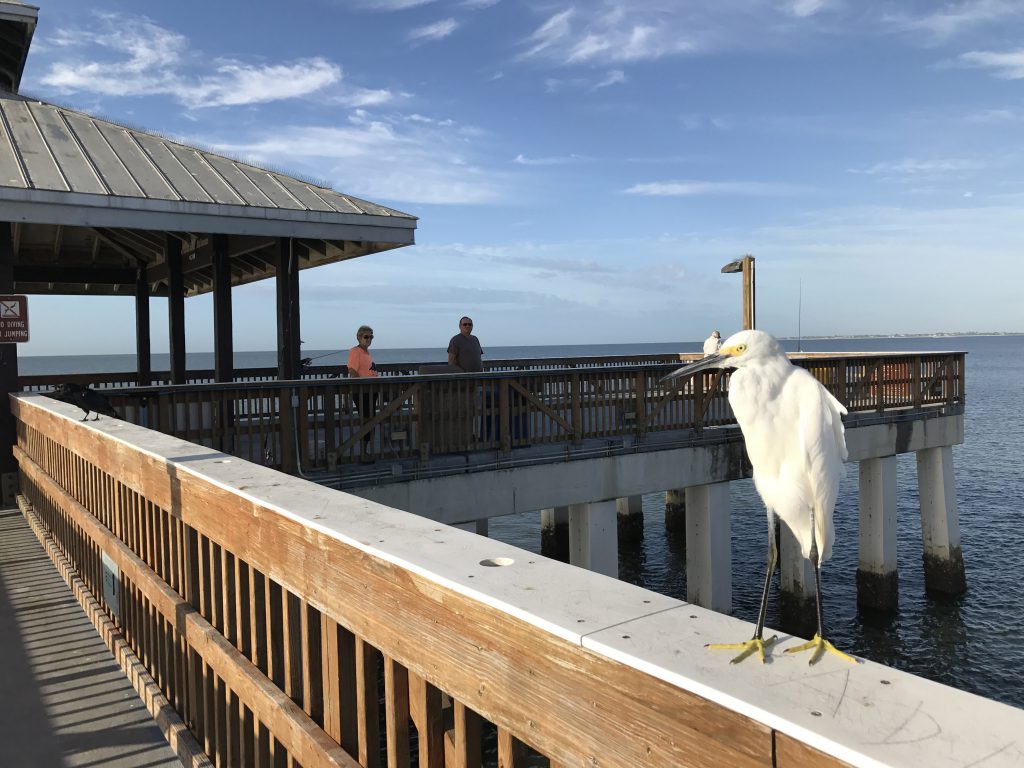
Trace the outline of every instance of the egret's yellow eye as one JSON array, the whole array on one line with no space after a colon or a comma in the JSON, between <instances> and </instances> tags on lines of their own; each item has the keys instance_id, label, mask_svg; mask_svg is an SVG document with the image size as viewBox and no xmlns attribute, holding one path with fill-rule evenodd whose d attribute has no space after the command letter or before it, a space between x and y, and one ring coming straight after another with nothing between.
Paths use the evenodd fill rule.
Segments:
<instances>
[{"instance_id":1,"label":"egret's yellow eye","mask_svg":"<svg viewBox=\"0 0 1024 768\"><path fill-rule=\"evenodd\" d=\"M746 348L746 344L739 344L734 347L734 348L737 354L741 354L745 352Z\"/></svg>"}]
</instances>

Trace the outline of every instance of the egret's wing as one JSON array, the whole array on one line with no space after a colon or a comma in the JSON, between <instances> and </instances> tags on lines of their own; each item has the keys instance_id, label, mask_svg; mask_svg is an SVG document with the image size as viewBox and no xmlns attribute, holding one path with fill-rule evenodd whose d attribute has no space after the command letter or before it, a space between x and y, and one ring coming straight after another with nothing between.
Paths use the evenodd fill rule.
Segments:
<instances>
[{"instance_id":1,"label":"egret's wing","mask_svg":"<svg viewBox=\"0 0 1024 768\"><path fill-rule=\"evenodd\" d=\"M815 523L815 536L818 543L822 562L830 557L834 533L832 523L832 515L847 454L842 416L846 409L808 372L799 369L798 384L800 411L800 435L801 447L807 466L807 478L813 506Z\"/></svg>"}]
</instances>

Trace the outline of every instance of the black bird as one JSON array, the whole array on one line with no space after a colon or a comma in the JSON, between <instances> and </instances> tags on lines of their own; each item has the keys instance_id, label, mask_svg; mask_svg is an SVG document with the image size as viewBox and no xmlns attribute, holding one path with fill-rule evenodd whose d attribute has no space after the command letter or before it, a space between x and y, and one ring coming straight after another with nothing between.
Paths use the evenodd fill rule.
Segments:
<instances>
[{"instance_id":1,"label":"black bird","mask_svg":"<svg viewBox=\"0 0 1024 768\"><path fill-rule=\"evenodd\" d=\"M90 412L96 412L95 422L101 414L119 419L119 415L105 395L84 385L72 382L59 384L56 390L47 394L56 399L76 405L86 413L82 420L86 421Z\"/></svg>"}]
</instances>

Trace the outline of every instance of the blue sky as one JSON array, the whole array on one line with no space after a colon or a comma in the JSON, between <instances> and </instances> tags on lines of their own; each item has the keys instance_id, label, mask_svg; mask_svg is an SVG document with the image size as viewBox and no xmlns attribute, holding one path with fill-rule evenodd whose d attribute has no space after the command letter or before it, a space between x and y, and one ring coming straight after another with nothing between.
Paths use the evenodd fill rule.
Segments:
<instances>
[{"instance_id":1,"label":"blue sky","mask_svg":"<svg viewBox=\"0 0 1024 768\"><path fill-rule=\"evenodd\" d=\"M714 326L727 335L741 325L739 276L719 274L720 266L747 252L757 257L758 326L778 335L796 335L801 285L803 334L1024 331L1024 142L1024 4L1016 0L881 2L846 0L576 0L290 0L286 3L42 0L22 91L328 183L337 189L420 216L416 246L302 273L302 335L308 349L347 348L359 323L372 324L380 347L443 347L462 314L472 314L484 345L698 341ZM32 340L23 354L132 352L135 340L131 299L31 299ZM235 344L239 350L274 349L273 284L266 281L235 291ZM211 350L211 301L203 296L186 301L189 350ZM153 349L166 350L166 302L153 301Z\"/></svg>"}]
</instances>

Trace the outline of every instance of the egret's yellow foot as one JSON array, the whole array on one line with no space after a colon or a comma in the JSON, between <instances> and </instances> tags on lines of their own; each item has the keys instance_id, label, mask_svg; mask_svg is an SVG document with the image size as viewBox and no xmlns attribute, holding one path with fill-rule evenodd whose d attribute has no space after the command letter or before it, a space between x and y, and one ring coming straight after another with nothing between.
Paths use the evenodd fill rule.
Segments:
<instances>
[{"instance_id":1,"label":"egret's yellow foot","mask_svg":"<svg viewBox=\"0 0 1024 768\"><path fill-rule=\"evenodd\" d=\"M777 636L773 636L766 640L762 638L753 638L743 642L723 644L706 644L705 647L715 650L728 649L742 649L741 653L739 654L730 661L731 664L736 664L742 661L756 651L762 663L765 661L765 651L777 640Z\"/></svg>"},{"instance_id":2,"label":"egret's yellow foot","mask_svg":"<svg viewBox=\"0 0 1024 768\"><path fill-rule=\"evenodd\" d=\"M833 644L816 634L813 639L798 646L786 649L784 653L798 653L813 648L814 650L808 663L811 665L815 664L826 652L833 654L844 660L855 664L859 663L857 659L837 649Z\"/></svg>"}]
</instances>

